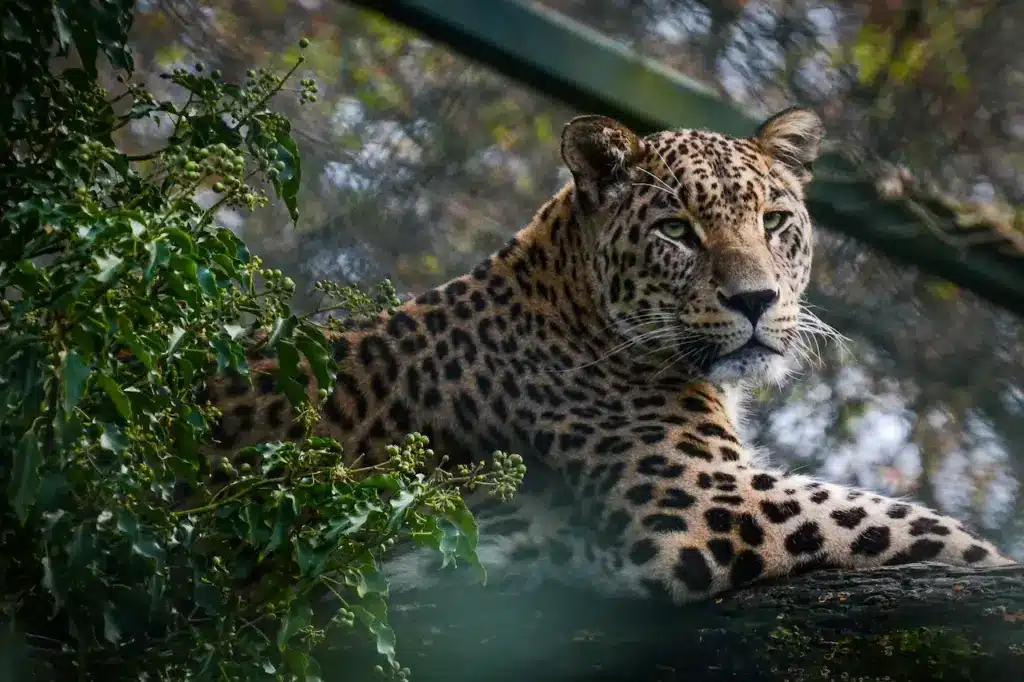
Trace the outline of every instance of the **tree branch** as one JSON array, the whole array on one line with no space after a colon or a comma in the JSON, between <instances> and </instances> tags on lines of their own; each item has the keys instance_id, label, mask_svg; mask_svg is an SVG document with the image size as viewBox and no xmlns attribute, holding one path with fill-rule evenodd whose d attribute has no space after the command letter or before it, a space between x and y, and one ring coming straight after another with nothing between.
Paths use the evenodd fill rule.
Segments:
<instances>
[{"instance_id":1,"label":"tree branch","mask_svg":"<svg viewBox=\"0 0 1024 682\"><path fill-rule=\"evenodd\" d=\"M627 680L631 682L686 680L840 680L845 672L850 680L1014 680L1024 668L1024 566L970 571L930 563L860 572L822 571L789 582L745 589L715 601L679 607L616 599L596 599L590 592L547 585L536 589L468 586L463 577L419 594L392 598L391 621L398 638L398 656L417 682L432 680L487 682ZM374 655L367 647L351 643L340 651L324 654L323 670L352 670L356 657Z\"/></svg>"}]
</instances>

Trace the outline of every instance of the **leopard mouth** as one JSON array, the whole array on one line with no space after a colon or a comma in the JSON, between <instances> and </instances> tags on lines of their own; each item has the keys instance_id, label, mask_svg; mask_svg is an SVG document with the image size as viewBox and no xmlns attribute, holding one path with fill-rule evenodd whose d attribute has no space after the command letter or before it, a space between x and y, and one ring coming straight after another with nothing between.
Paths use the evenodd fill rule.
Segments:
<instances>
[{"instance_id":1,"label":"leopard mouth","mask_svg":"<svg viewBox=\"0 0 1024 682\"><path fill-rule=\"evenodd\" d=\"M781 356L784 354L779 350L769 346L753 336L748 341L738 348L725 354L719 355L712 359L713 364L726 361L735 360L743 360L761 357Z\"/></svg>"},{"instance_id":2,"label":"leopard mouth","mask_svg":"<svg viewBox=\"0 0 1024 682\"><path fill-rule=\"evenodd\" d=\"M784 355L781 351L768 345L753 336L740 347L726 353L708 353L701 369L709 375L718 370L731 367L743 374L746 369Z\"/></svg>"}]
</instances>

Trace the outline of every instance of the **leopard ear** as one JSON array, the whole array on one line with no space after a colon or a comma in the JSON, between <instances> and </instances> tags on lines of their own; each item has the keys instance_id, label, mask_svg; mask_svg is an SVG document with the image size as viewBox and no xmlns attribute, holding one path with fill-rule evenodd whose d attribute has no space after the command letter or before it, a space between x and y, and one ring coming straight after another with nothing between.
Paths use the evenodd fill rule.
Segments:
<instances>
[{"instance_id":1,"label":"leopard ear","mask_svg":"<svg viewBox=\"0 0 1024 682\"><path fill-rule=\"evenodd\" d=\"M628 170L647 155L647 145L633 131L611 118L594 115L575 117L563 127L561 139L561 152L564 162L572 173L581 205L588 211L599 209L605 191L614 185L628 181Z\"/></svg>"},{"instance_id":2,"label":"leopard ear","mask_svg":"<svg viewBox=\"0 0 1024 682\"><path fill-rule=\"evenodd\" d=\"M766 154L774 158L792 171L801 182L806 184L811 180L813 163L817 159L825 132L823 123L815 112L807 108L791 107L778 113L766 120L758 129L753 139Z\"/></svg>"}]
</instances>

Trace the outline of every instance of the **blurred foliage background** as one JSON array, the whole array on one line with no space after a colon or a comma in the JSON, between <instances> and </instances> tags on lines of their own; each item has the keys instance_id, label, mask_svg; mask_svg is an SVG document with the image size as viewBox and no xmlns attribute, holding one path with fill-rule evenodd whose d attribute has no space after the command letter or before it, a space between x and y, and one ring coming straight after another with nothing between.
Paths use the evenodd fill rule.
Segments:
<instances>
[{"instance_id":1,"label":"blurred foliage background","mask_svg":"<svg viewBox=\"0 0 1024 682\"><path fill-rule=\"evenodd\" d=\"M513 234L567 177L558 158L557 139L562 124L576 113L373 14L334 0L142 0L132 36L138 75L159 92L159 73L200 61L238 81L253 64L279 68L294 58L299 36L311 38L306 65L320 87L315 104L287 109L304 158L303 217L294 227L283 208L262 210L249 218L224 210L219 217L273 266L295 276L307 308L316 303L310 285L319 277L357 283L391 276L402 293L418 291L460 274ZM770 110L796 103L813 106L824 116L832 139L875 159L897 164L961 197L1019 207L1024 201L1024 52L1019 47L1024 1L1006 0L544 0L541 4L560 11L711 87L740 106ZM1020 559L1024 553L1024 323L945 281L887 260L852 240L819 229L814 278L808 295L822 317L852 339L848 352L822 347L821 360L782 390L759 394L747 431L770 448L775 462L897 495L909 494L978 525ZM167 130L155 125L123 130L126 150L140 154L155 147Z\"/></svg>"}]
</instances>

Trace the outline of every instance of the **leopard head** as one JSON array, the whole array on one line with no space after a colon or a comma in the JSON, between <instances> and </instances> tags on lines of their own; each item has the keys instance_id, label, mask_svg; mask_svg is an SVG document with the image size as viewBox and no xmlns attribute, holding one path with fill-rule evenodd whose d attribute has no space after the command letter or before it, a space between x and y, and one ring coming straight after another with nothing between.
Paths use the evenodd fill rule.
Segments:
<instances>
[{"instance_id":1,"label":"leopard head","mask_svg":"<svg viewBox=\"0 0 1024 682\"><path fill-rule=\"evenodd\" d=\"M612 119L598 116L576 117L562 130L562 156L574 178L573 213L582 239L593 298L627 352L656 357L660 366L680 368L688 374L720 382L748 378L779 381L806 350L805 336L826 328L800 304L809 279L812 259L812 226L803 195L825 131L820 118L810 110L792 107L769 118L747 139L699 130L664 131L642 138Z\"/></svg>"}]
</instances>

